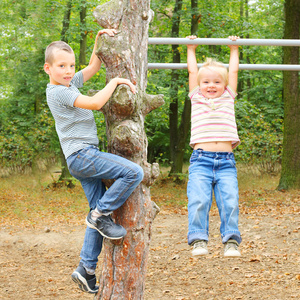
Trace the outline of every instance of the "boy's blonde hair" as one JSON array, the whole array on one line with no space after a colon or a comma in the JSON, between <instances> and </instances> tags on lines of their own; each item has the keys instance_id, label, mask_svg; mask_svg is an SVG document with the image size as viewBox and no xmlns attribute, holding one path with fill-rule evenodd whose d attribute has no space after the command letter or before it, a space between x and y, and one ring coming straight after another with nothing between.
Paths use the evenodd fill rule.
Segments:
<instances>
[{"instance_id":1,"label":"boy's blonde hair","mask_svg":"<svg viewBox=\"0 0 300 300\"><path fill-rule=\"evenodd\" d=\"M66 43L62 41L55 41L53 42L47 46L45 53L45 63L50 63L48 64L52 65L54 61L54 56L55 50L61 50L65 51L69 53L73 53L73 51L71 47Z\"/></svg>"},{"instance_id":2,"label":"boy's blonde hair","mask_svg":"<svg viewBox=\"0 0 300 300\"><path fill-rule=\"evenodd\" d=\"M211 58L207 58L205 63L201 66L198 72L197 78L197 82L200 83L200 79L203 71L204 71L205 68L211 69L214 71L215 71L221 75L224 80L226 87L228 84L228 71L226 67L221 63Z\"/></svg>"}]
</instances>

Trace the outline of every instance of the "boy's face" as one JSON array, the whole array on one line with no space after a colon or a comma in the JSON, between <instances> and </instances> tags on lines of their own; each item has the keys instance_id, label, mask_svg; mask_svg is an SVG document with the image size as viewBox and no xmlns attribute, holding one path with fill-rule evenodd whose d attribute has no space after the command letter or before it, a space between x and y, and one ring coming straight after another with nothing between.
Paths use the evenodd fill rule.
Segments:
<instances>
[{"instance_id":1,"label":"boy's face","mask_svg":"<svg viewBox=\"0 0 300 300\"><path fill-rule=\"evenodd\" d=\"M74 53L70 53L63 50L54 50L54 60L52 65L48 64L50 63L45 63L44 68L45 72L50 76L50 84L59 85L63 85L69 87L71 81L75 74L75 57Z\"/></svg>"},{"instance_id":2,"label":"boy's face","mask_svg":"<svg viewBox=\"0 0 300 300\"><path fill-rule=\"evenodd\" d=\"M220 97L223 93L225 89L225 83L224 79L219 73L214 70L209 68L205 68L202 72L200 79L200 90L202 94L205 98L211 99Z\"/></svg>"}]
</instances>

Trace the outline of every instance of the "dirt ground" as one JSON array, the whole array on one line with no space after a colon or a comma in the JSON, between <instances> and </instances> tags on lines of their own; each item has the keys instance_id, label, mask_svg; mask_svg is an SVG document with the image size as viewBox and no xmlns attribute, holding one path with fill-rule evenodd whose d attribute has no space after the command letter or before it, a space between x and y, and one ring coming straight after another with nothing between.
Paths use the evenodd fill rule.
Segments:
<instances>
[{"instance_id":1,"label":"dirt ground","mask_svg":"<svg viewBox=\"0 0 300 300\"><path fill-rule=\"evenodd\" d=\"M187 226L187 215L185 210L177 212L162 209L154 221L149 258L148 269L144 299L148 300L167 299L177 300L200 299L300 299L300 221L299 204L285 203L281 209L286 213L279 213L263 207L258 210L250 210L243 208L240 215L240 228L243 239L241 246L242 258L224 258L219 232L219 218L216 208L212 208L210 219L210 228L209 255L201 258L193 258L190 253L190 249L186 242ZM73 282L70 275L77 266L85 228L83 223L82 226L61 226L31 230L18 229L6 226L2 227L0 233L0 299L93 299L93 295L81 292Z\"/></svg>"}]
</instances>

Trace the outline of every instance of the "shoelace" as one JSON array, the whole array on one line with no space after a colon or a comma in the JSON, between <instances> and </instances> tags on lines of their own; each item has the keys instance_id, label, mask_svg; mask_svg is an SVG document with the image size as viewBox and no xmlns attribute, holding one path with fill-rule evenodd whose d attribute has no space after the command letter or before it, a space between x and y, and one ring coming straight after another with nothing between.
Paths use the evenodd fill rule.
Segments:
<instances>
[{"instance_id":1,"label":"shoelace","mask_svg":"<svg viewBox=\"0 0 300 300\"><path fill-rule=\"evenodd\" d=\"M234 243L227 243L225 249L226 247L226 251L227 250L231 248L234 248L236 251L238 249L238 245Z\"/></svg>"},{"instance_id":2,"label":"shoelace","mask_svg":"<svg viewBox=\"0 0 300 300\"><path fill-rule=\"evenodd\" d=\"M206 248L206 242L204 241L199 241L197 242L193 245L193 247L194 249L199 247L204 248Z\"/></svg>"}]
</instances>

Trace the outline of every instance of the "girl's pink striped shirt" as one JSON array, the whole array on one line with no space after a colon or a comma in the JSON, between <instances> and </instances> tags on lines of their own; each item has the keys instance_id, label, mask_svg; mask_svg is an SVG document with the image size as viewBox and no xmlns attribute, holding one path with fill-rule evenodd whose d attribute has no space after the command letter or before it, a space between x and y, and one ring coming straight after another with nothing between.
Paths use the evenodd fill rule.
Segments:
<instances>
[{"instance_id":1,"label":"girl's pink striped shirt","mask_svg":"<svg viewBox=\"0 0 300 300\"><path fill-rule=\"evenodd\" d=\"M199 86L198 86L188 94L190 98L192 106L191 121L191 135L190 146L193 148L195 144L207 142L226 141L231 141L233 149L240 144L240 142L237 131L237 127L235 117L234 104L234 100L237 94L233 92L229 86L226 87L224 92L219 98L211 99L206 98L201 94Z\"/></svg>"}]
</instances>

